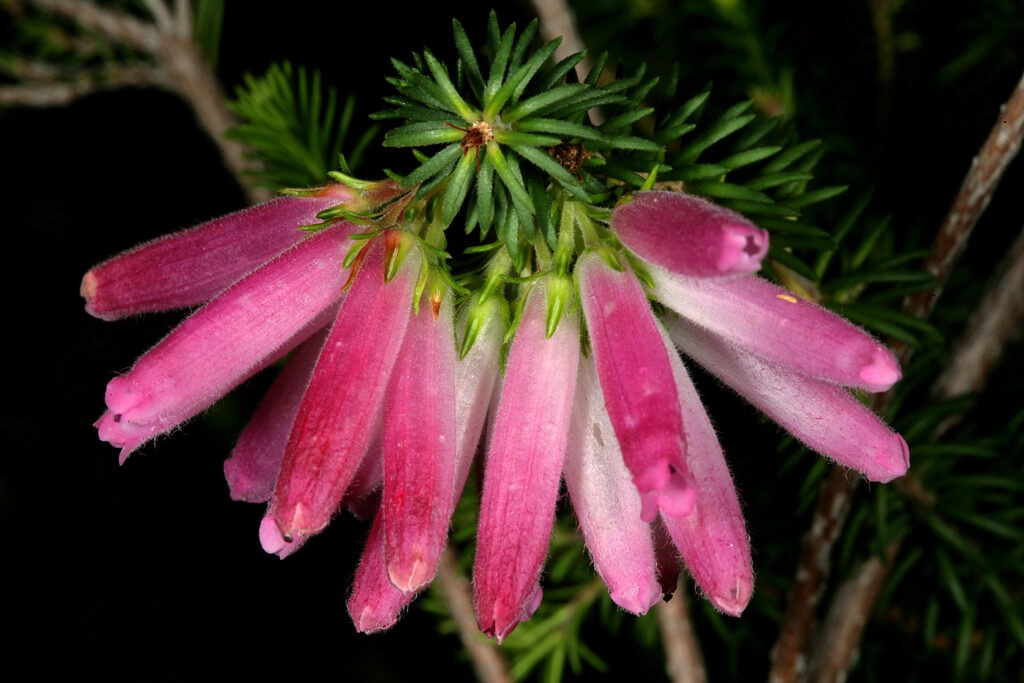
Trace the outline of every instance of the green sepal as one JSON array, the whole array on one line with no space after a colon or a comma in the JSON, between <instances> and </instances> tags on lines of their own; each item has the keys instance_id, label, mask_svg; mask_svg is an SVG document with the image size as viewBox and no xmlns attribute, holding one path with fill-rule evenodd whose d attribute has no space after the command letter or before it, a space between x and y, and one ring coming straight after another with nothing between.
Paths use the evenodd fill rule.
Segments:
<instances>
[{"instance_id":1,"label":"green sepal","mask_svg":"<svg viewBox=\"0 0 1024 683\"><path fill-rule=\"evenodd\" d=\"M488 325L504 320L508 313L503 311L509 305L503 299L493 296L482 291L468 306L464 331L459 348L459 359L463 360L472 348L481 333Z\"/></svg>"},{"instance_id":2,"label":"green sepal","mask_svg":"<svg viewBox=\"0 0 1024 683\"><path fill-rule=\"evenodd\" d=\"M397 247L386 254L385 267L385 282L390 282L396 276L410 249L415 241L411 234L404 232L400 234ZM414 301L418 301L424 283L418 282L417 287L418 291ZM419 279L423 281L423 273Z\"/></svg>"},{"instance_id":3,"label":"green sepal","mask_svg":"<svg viewBox=\"0 0 1024 683\"><path fill-rule=\"evenodd\" d=\"M380 231L376 231L369 233L362 233L350 235L350 239L355 243L350 248L342 262L343 268L351 268L363 250L368 246L370 240L378 235Z\"/></svg>"},{"instance_id":4,"label":"green sepal","mask_svg":"<svg viewBox=\"0 0 1024 683\"><path fill-rule=\"evenodd\" d=\"M573 289L572 278L567 276L560 277L551 275L545 278L546 314L545 332L547 338L551 338L555 332L559 323L572 301Z\"/></svg>"}]
</instances>

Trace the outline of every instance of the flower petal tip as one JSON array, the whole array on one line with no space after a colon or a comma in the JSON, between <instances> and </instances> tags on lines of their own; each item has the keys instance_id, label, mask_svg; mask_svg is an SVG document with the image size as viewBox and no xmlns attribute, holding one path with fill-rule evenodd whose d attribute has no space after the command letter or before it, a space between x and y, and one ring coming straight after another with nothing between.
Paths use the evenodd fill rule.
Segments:
<instances>
[{"instance_id":1,"label":"flower petal tip","mask_svg":"<svg viewBox=\"0 0 1024 683\"><path fill-rule=\"evenodd\" d=\"M650 585L638 583L625 587L610 590L609 595L613 602L623 609L637 616L641 616L662 599L663 594L660 586L655 581L654 585Z\"/></svg>"},{"instance_id":2,"label":"flower petal tip","mask_svg":"<svg viewBox=\"0 0 1024 683\"><path fill-rule=\"evenodd\" d=\"M127 435L122 427L120 415L107 410L93 425L97 430L99 439L121 450L119 456L119 464L123 465L131 453L145 440L141 438L132 438Z\"/></svg>"},{"instance_id":3,"label":"flower petal tip","mask_svg":"<svg viewBox=\"0 0 1024 683\"><path fill-rule=\"evenodd\" d=\"M269 554L278 554L287 547L288 542L281 533L276 521L272 515L266 515L261 521L259 529L259 540L264 551Z\"/></svg>"},{"instance_id":4,"label":"flower petal tip","mask_svg":"<svg viewBox=\"0 0 1024 683\"><path fill-rule=\"evenodd\" d=\"M364 634L372 634L388 630L398 621L398 614L393 614L389 612L379 612L368 606L362 609L358 615L350 612L350 616L357 631Z\"/></svg>"},{"instance_id":5,"label":"flower petal tip","mask_svg":"<svg viewBox=\"0 0 1024 683\"><path fill-rule=\"evenodd\" d=\"M724 275L733 275L753 273L760 270L763 258L767 255L769 243L768 232L749 224L737 223L727 223L722 226L723 242L717 265L720 272Z\"/></svg>"},{"instance_id":6,"label":"flower petal tip","mask_svg":"<svg viewBox=\"0 0 1024 683\"><path fill-rule=\"evenodd\" d=\"M893 432L891 441L886 448L880 448L876 451L874 460L875 468L865 474L869 479L880 483L885 483L905 475L910 465L909 447L901 435Z\"/></svg>"},{"instance_id":7,"label":"flower petal tip","mask_svg":"<svg viewBox=\"0 0 1024 683\"><path fill-rule=\"evenodd\" d=\"M235 458L230 458L224 461L223 470L228 486L231 499L238 502L259 503L265 502L269 499L269 495L254 495L254 491L258 488L256 481L247 468Z\"/></svg>"},{"instance_id":8,"label":"flower petal tip","mask_svg":"<svg viewBox=\"0 0 1024 683\"><path fill-rule=\"evenodd\" d=\"M868 390L874 392L886 391L901 378L902 374L898 363L890 351L882 346L876 346L870 353L869 357L859 372L859 376L863 383L863 387Z\"/></svg>"},{"instance_id":9,"label":"flower petal tip","mask_svg":"<svg viewBox=\"0 0 1024 683\"><path fill-rule=\"evenodd\" d=\"M639 487L642 501L641 518L644 522L650 523L654 521L660 512L672 517L687 517L694 511L696 497L694 488L688 482L686 477L676 471L672 471L667 481L660 488L644 490Z\"/></svg>"},{"instance_id":10,"label":"flower petal tip","mask_svg":"<svg viewBox=\"0 0 1024 683\"><path fill-rule=\"evenodd\" d=\"M406 594L414 593L422 589L434 579L434 568L420 557L414 559L411 566L398 567L391 563L388 568L389 579L394 587Z\"/></svg>"},{"instance_id":11,"label":"flower petal tip","mask_svg":"<svg viewBox=\"0 0 1024 683\"><path fill-rule=\"evenodd\" d=\"M485 635L495 638L499 644L522 622L530 619L542 601L543 591L538 583L519 607L510 605L500 598L495 601L491 616L489 620L478 619L478 626Z\"/></svg>"},{"instance_id":12,"label":"flower petal tip","mask_svg":"<svg viewBox=\"0 0 1024 683\"><path fill-rule=\"evenodd\" d=\"M109 319L104 316L95 310L95 303L99 285L98 280L94 272L90 270L83 277L80 287L80 294L85 301L85 308L88 314L101 319Z\"/></svg>"},{"instance_id":13,"label":"flower petal tip","mask_svg":"<svg viewBox=\"0 0 1024 683\"><path fill-rule=\"evenodd\" d=\"M290 542L300 535L310 535L316 533L321 527L310 527L311 510L302 502L294 504L289 518L287 509L273 513L273 518L280 533L285 541Z\"/></svg>"},{"instance_id":14,"label":"flower petal tip","mask_svg":"<svg viewBox=\"0 0 1024 683\"><path fill-rule=\"evenodd\" d=\"M730 587L723 591L717 591L712 595L707 595L708 599L716 609L730 616L739 617L748 605L753 593L753 579L748 576L736 576L734 581Z\"/></svg>"}]
</instances>

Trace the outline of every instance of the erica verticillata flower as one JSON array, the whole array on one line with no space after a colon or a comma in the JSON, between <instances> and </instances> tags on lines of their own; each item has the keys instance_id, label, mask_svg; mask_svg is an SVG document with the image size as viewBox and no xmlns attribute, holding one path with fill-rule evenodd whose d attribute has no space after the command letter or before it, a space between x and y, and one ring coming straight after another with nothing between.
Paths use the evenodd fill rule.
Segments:
<instances>
[{"instance_id":1,"label":"erica verticillata flower","mask_svg":"<svg viewBox=\"0 0 1024 683\"><path fill-rule=\"evenodd\" d=\"M744 215L690 193L651 190L639 169L665 151L659 143L578 123L590 106L630 107L625 87L563 82L566 63L545 66L552 43L528 59L510 33L492 47L492 74L485 78L463 39L458 44L469 92L460 94L440 63L428 53L416 68L399 64L397 115L413 118L387 138L392 146L446 145L406 178L367 183L336 172L334 183L287 196L135 248L90 270L81 283L87 311L100 318L202 305L107 388L106 410L96 424L100 437L128 454L201 412L255 373L283 365L223 466L232 498L267 505L257 536L264 549L283 558L294 553L345 510L372 522L347 606L355 626L366 633L388 628L436 575L457 501L475 464L482 485L473 573L476 616L483 632L502 640L541 604L544 566L563 482L596 569L617 606L640 615L673 589L680 560L710 603L725 614L740 615L752 597L754 571L739 498L714 429L679 352L714 374L805 445L876 482L890 481L909 467L907 444L849 391L886 391L901 375L893 355L858 326L756 275L769 253L769 235Z\"/></svg>"}]
</instances>

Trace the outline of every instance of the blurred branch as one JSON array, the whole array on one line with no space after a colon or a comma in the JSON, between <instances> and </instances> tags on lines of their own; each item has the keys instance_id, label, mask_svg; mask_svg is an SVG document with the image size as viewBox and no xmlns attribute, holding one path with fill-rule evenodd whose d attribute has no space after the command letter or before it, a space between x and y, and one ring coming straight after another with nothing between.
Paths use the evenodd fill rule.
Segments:
<instances>
[{"instance_id":1,"label":"blurred branch","mask_svg":"<svg viewBox=\"0 0 1024 683\"><path fill-rule=\"evenodd\" d=\"M860 568L842 588L838 597L854 594L860 599L842 598L857 609L833 605L827 632L819 638L816 655L809 655L818 607L831 567L831 552L848 514L852 498L860 479L835 466L826 479L808 533L804 538L789 605L775 650L769 679L770 683L792 683L807 679L808 661L844 662L849 666L882 583L889 572L886 566L876 569L872 563L880 561L875 557ZM937 235L931 257L925 263L926 270L940 283L937 288L906 298L903 309L923 320L929 317L945 283L1009 163L1020 149L1024 128L1024 80L1023 76L1008 101L1001 109L999 118L975 159ZM892 400L891 391L873 396L872 407L882 413ZM906 344L893 344L898 357L904 366L912 353ZM845 670L829 677L817 677L809 680L842 680ZM980 375L975 380L979 389L984 383L985 377ZM964 347L958 353L969 354L972 348ZM952 366L962 362L954 358Z\"/></svg>"},{"instance_id":2,"label":"blurred branch","mask_svg":"<svg viewBox=\"0 0 1024 683\"><path fill-rule=\"evenodd\" d=\"M455 623L462 643L470 657L478 680L484 683L511 683L512 679L508 673L506 664L499 649L483 636L479 630L474 612L468 579L459 571L455 554L449 545L445 550L442 556L437 577L437 585Z\"/></svg>"},{"instance_id":3,"label":"blurred branch","mask_svg":"<svg viewBox=\"0 0 1024 683\"><path fill-rule=\"evenodd\" d=\"M682 583L684 579L680 578L680 583L671 600L659 602L656 608L661 639L666 656L666 668L669 680L673 683L706 683L707 679L701 648L692 624L685 587Z\"/></svg>"},{"instance_id":4,"label":"blurred branch","mask_svg":"<svg viewBox=\"0 0 1024 683\"><path fill-rule=\"evenodd\" d=\"M969 236L988 204L1007 166L1019 151L1024 133L1024 75L1007 101L1001 108L998 120L977 155L972 161L971 167L939 231L932 255L925 261L925 269L941 283L945 282L966 246ZM916 294L904 301L904 310L925 320L930 314L942 292L941 287Z\"/></svg>"},{"instance_id":5,"label":"blurred branch","mask_svg":"<svg viewBox=\"0 0 1024 683\"><path fill-rule=\"evenodd\" d=\"M787 609L777 642L772 652L772 665L768 679L770 683L793 683L803 679L806 672L808 654L817 620L816 611L826 585L831 568L831 551L842 529L851 507L850 502L860 480L857 474L838 466L833 466L824 482L809 530L804 537Z\"/></svg>"},{"instance_id":6,"label":"blurred branch","mask_svg":"<svg viewBox=\"0 0 1024 683\"><path fill-rule=\"evenodd\" d=\"M830 609L819 634L816 646L810 658L806 680L823 683L844 681L851 666L869 617L890 571L902 540L891 543L884 558L873 557L863 563L852 577L842 583L832 601Z\"/></svg>"},{"instance_id":7,"label":"blurred branch","mask_svg":"<svg viewBox=\"0 0 1024 683\"><path fill-rule=\"evenodd\" d=\"M560 37L562 40L552 57L557 61L586 50L579 32L575 16L566 0L531 0L538 17L540 34L544 40L549 41ZM585 56L574 68L580 82L585 80L592 69L593 63L589 56ZM589 110L590 121L595 125L599 125L605 120L599 106Z\"/></svg>"},{"instance_id":8,"label":"blurred branch","mask_svg":"<svg viewBox=\"0 0 1024 683\"><path fill-rule=\"evenodd\" d=\"M126 65L111 65L100 69L80 70L68 78L53 65L20 59L13 67L12 71L28 83L0 87L0 106L56 107L66 105L80 98L97 92L113 90L129 87L158 87L169 91L173 87L162 69L146 64Z\"/></svg>"},{"instance_id":9,"label":"blurred branch","mask_svg":"<svg viewBox=\"0 0 1024 683\"><path fill-rule=\"evenodd\" d=\"M189 104L202 128L219 149L224 162L254 202L270 198L267 191L247 186L244 181L249 165L246 146L224 134L238 123L225 106L225 95L193 39L191 3L186 0L175 0L172 10L163 0L144 0L144 4L153 16L155 23L149 23L121 11L105 8L89 0L27 0L32 4L83 29L97 32L112 45L120 45L142 53L153 60L122 61L87 69L65 70L51 64L27 60L15 60L7 70L20 82L0 87L0 104L8 106L52 107L64 105L92 93L126 87L151 87L173 92Z\"/></svg>"},{"instance_id":10,"label":"blurred branch","mask_svg":"<svg viewBox=\"0 0 1024 683\"><path fill-rule=\"evenodd\" d=\"M579 33L574 15L566 0L531 0L539 19L539 30L544 40L548 41L561 37L562 41L555 52L553 58L557 61L583 51L585 47ZM591 69L592 63L589 57L585 57L576 67L576 73L581 81L586 78Z\"/></svg>"},{"instance_id":11,"label":"blurred branch","mask_svg":"<svg viewBox=\"0 0 1024 683\"><path fill-rule=\"evenodd\" d=\"M965 332L957 343L950 360L933 387L933 394L940 398L951 398L980 390L999 359L1006 345L1020 336L1024 322L1024 227L998 268L996 274L968 322ZM945 424L942 431L953 425Z\"/></svg>"}]
</instances>

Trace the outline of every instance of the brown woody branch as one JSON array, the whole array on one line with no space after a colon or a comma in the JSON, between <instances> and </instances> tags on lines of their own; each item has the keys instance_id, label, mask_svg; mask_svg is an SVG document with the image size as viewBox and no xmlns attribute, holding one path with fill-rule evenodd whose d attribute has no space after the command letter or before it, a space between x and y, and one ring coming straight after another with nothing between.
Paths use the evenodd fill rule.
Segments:
<instances>
[{"instance_id":1,"label":"brown woody branch","mask_svg":"<svg viewBox=\"0 0 1024 683\"><path fill-rule=\"evenodd\" d=\"M772 683L793 683L799 680L829 681L841 679L845 672L834 673L833 667L818 668L813 678L807 677L809 662L845 662L848 667L893 558L876 569L877 557L863 565L840 590L840 595L859 594L859 600L849 599L858 609L849 610L833 605L827 632L820 638L815 656L809 656L818 605L829 575L831 551L844 523L859 480L838 468L833 468L823 488L810 530L804 540L793 589L769 678ZM940 285L934 289L908 298L904 303L904 310L922 319L929 317L941 291L1009 163L1018 153L1024 133L1024 80L1023 76L1008 101L1001 109L999 118L975 159L937 235L932 254L924 266ZM986 365L976 365L973 371L976 388L982 387L988 374L982 372L994 366L991 362ZM891 391L876 396L871 406L881 412L891 401ZM901 362L906 363L910 355L910 346L894 345ZM958 352L966 358L983 339L976 338Z\"/></svg>"},{"instance_id":2,"label":"brown woody branch","mask_svg":"<svg viewBox=\"0 0 1024 683\"><path fill-rule=\"evenodd\" d=\"M704 661L700 645L695 633L690 615L685 583L685 579L681 577L677 589L670 600L659 602L656 608L660 635L666 658L666 670L671 683L706 683L707 679Z\"/></svg>"},{"instance_id":3,"label":"brown woody branch","mask_svg":"<svg viewBox=\"0 0 1024 683\"><path fill-rule=\"evenodd\" d=\"M245 186L244 180L250 167L247 148L240 142L227 138L226 133L237 121L225 106L225 93L193 40L191 3L186 0L175 0L173 10L162 0L144 0L156 23L149 23L121 11L102 7L90 0L28 0L35 6L67 20L79 27L96 32L112 44L126 46L149 57L152 61L140 60L66 74L51 66L24 60L10 70L21 82L0 88L0 105L48 107L64 105L84 96L100 91L124 87L151 87L174 92L190 105L203 129L220 150L224 163L245 188L251 201L262 201L270 196L265 190Z\"/></svg>"},{"instance_id":4,"label":"brown woody branch","mask_svg":"<svg viewBox=\"0 0 1024 683\"><path fill-rule=\"evenodd\" d=\"M509 674L504 658L498 648L483 636L478 627L473 606L469 581L459 570L455 554L449 545L442 555L437 577L437 585L456 625L460 638L470 657L478 680L484 683L511 683L512 679Z\"/></svg>"}]
</instances>

